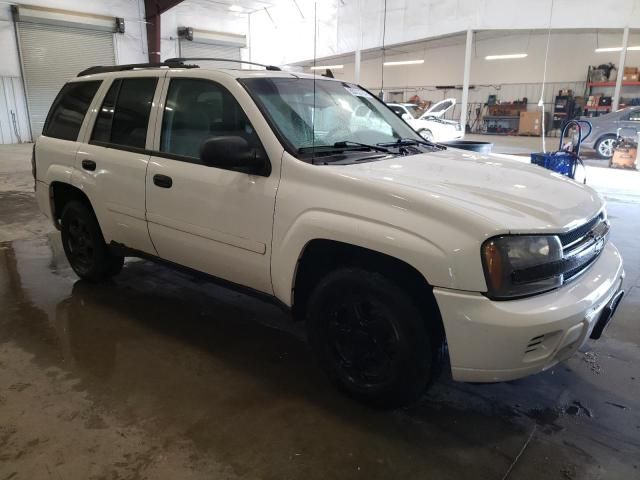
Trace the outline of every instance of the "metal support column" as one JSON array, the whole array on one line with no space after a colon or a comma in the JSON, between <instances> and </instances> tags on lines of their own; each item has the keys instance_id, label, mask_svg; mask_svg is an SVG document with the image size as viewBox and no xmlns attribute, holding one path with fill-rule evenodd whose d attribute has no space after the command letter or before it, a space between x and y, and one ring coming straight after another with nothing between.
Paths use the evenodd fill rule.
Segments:
<instances>
[{"instance_id":1,"label":"metal support column","mask_svg":"<svg viewBox=\"0 0 640 480\"><path fill-rule=\"evenodd\" d=\"M462 131L466 132L467 115L468 105L468 98L470 78L471 56L472 51L473 33L472 29L468 29L466 35L465 59L464 62L463 87L462 91L461 108L460 123Z\"/></svg>"},{"instance_id":2,"label":"metal support column","mask_svg":"<svg viewBox=\"0 0 640 480\"><path fill-rule=\"evenodd\" d=\"M147 45L149 62L154 63L159 63L161 58L161 14L182 2L184 0L145 0L145 16L147 35Z\"/></svg>"},{"instance_id":3,"label":"metal support column","mask_svg":"<svg viewBox=\"0 0 640 480\"><path fill-rule=\"evenodd\" d=\"M618 71L615 88L614 95L612 103L612 111L616 111L619 107L619 103L622 84L622 79L624 72L625 63L627 50L628 46L629 32L629 27L627 26L624 30L623 37L622 48L620 52L618 67Z\"/></svg>"},{"instance_id":4,"label":"metal support column","mask_svg":"<svg viewBox=\"0 0 640 480\"><path fill-rule=\"evenodd\" d=\"M355 54L355 60L354 77L354 81L355 85L360 83L360 79L361 57L361 51L356 49Z\"/></svg>"}]
</instances>

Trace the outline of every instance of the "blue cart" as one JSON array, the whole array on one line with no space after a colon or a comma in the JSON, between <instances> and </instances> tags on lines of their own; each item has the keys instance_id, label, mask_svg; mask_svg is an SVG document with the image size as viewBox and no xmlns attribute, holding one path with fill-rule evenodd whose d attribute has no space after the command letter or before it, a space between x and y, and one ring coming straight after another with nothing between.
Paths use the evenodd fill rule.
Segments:
<instances>
[{"instance_id":1,"label":"blue cart","mask_svg":"<svg viewBox=\"0 0 640 480\"><path fill-rule=\"evenodd\" d=\"M561 131L559 150L555 152L541 153L531 153L531 163L553 171L566 176L570 178L575 179L576 170L579 163L585 169L584 163L579 155L582 140L590 135L592 128L590 122L582 120L570 120ZM572 126L577 127L577 143L570 145L568 149L563 149L563 143L566 132ZM583 137L582 132L583 126L588 128L588 132ZM585 175L584 183L586 183L586 173Z\"/></svg>"}]
</instances>

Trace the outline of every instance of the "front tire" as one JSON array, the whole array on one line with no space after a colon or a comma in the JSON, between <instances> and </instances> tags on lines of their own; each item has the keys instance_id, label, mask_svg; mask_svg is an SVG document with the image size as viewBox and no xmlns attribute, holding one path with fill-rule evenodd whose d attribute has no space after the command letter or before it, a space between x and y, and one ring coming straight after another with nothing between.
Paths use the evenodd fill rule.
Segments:
<instances>
[{"instance_id":1,"label":"front tire","mask_svg":"<svg viewBox=\"0 0 640 480\"><path fill-rule=\"evenodd\" d=\"M401 288L380 274L356 268L342 268L329 274L321 280L311 295L307 310L307 321L310 344L321 366L335 385L353 398L377 407L388 408L400 406L415 400L425 391L435 373L439 371L443 338L436 333L437 329L428 328L428 319L424 318L413 299Z\"/></svg>"},{"instance_id":2,"label":"front tire","mask_svg":"<svg viewBox=\"0 0 640 480\"><path fill-rule=\"evenodd\" d=\"M68 260L75 273L82 279L92 282L104 281L120 272L124 262L124 257L115 255L110 252L105 242L97 220L92 210L84 203L77 201L71 201L64 207L61 218L61 230L63 247Z\"/></svg>"},{"instance_id":3,"label":"front tire","mask_svg":"<svg viewBox=\"0 0 640 480\"><path fill-rule=\"evenodd\" d=\"M594 148L599 158L605 159L609 159L613 156L616 140L616 135L606 135L597 141Z\"/></svg>"}]
</instances>

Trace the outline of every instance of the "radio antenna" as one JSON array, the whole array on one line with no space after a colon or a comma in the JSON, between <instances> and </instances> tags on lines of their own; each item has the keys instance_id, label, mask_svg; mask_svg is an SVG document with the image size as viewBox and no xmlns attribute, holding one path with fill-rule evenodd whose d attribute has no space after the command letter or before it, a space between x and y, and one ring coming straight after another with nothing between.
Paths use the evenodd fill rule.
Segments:
<instances>
[{"instance_id":1,"label":"radio antenna","mask_svg":"<svg viewBox=\"0 0 640 480\"><path fill-rule=\"evenodd\" d=\"M385 52L385 43L386 31L387 9L387 0L384 0L384 10L383 23L382 46L382 51L381 74L381 88L379 96L384 103L384 74Z\"/></svg>"},{"instance_id":2,"label":"radio antenna","mask_svg":"<svg viewBox=\"0 0 640 480\"><path fill-rule=\"evenodd\" d=\"M314 48L313 63L314 67L313 72L313 100L312 119L311 117L312 125L312 150L314 158L315 156L315 130L316 108L316 71L317 43L317 2L314 2L314 33L313 50Z\"/></svg>"}]
</instances>

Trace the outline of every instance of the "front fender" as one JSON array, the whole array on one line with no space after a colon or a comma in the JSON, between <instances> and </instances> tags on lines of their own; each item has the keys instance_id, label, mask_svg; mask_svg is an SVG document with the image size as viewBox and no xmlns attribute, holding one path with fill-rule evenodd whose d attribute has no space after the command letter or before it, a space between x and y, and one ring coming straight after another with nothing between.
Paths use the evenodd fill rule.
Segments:
<instances>
[{"instance_id":1,"label":"front fender","mask_svg":"<svg viewBox=\"0 0 640 480\"><path fill-rule=\"evenodd\" d=\"M331 211L315 209L302 213L279 239L274 238L272 257L272 279L274 292L277 298L287 305L292 306L292 293L297 265L307 244L313 240L320 239L337 241L365 248L394 257L414 267L432 285L455 286L455 280L444 250L418 235L391 225L377 222L364 218Z\"/></svg>"}]
</instances>

